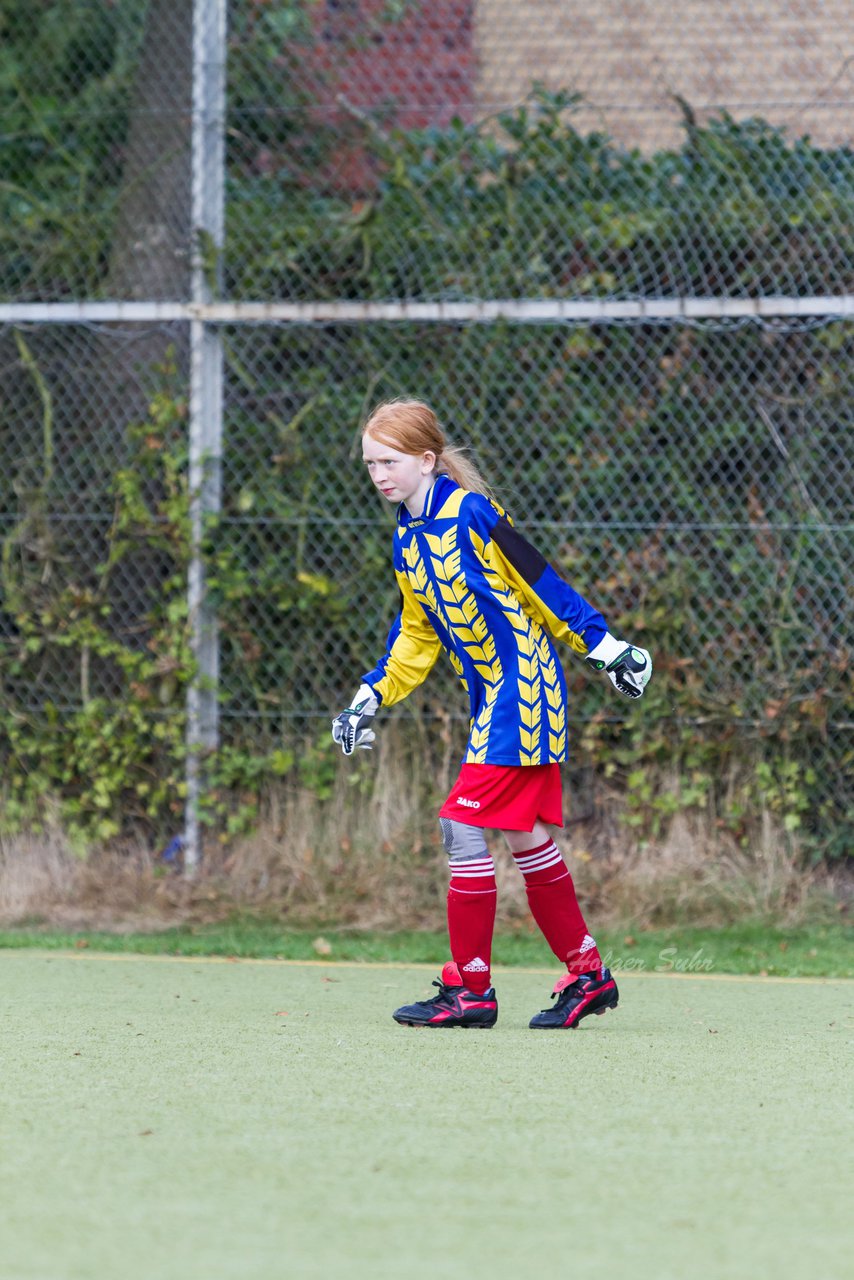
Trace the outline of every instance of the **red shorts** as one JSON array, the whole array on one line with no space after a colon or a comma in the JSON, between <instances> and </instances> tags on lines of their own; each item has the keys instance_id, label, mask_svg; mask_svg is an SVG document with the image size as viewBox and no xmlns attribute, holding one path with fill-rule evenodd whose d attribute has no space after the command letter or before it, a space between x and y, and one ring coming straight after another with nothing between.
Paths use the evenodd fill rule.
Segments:
<instances>
[{"instance_id":1,"label":"red shorts","mask_svg":"<svg viewBox=\"0 0 854 1280\"><path fill-rule=\"evenodd\" d=\"M538 819L550 825L563 826L562 795L560 768L556 763L531 766L506 766L464 763L458 778L440 812L440 816L478 827L508 830L531 831Z\"/></svg>"}]
</instances>

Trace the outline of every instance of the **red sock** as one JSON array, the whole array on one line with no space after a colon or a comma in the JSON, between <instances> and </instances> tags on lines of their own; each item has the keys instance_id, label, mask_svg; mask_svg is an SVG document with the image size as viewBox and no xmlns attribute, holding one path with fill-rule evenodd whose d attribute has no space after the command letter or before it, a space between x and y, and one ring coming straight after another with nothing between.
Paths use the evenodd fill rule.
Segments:
<instances>
[{"instance_id":1,"label":"red sock","mask_svg":"<svg viewBox=\"0 0 854 1280\"><path fill-rule=\"evenodd\" d=\"M491 855L486 854L475 860L450 860L451 878L447 901L448 928L451 954L459 969L464 985L476 994L483 994L491 985L490 968L497 895L494 865Z\"/></svg>"},{"instance_id":2,"label":"red sock","mask_svg":"<svg viewBox=\"0 0 854 1280\"><path fill-rule=\"evenodd\" d=\"M549 840L539 846L513 855L525 879L528 901L534 918L553 952L572 974L581 974L601 967L602 961L594 939L589 933L578 903L572 878L560 853L553 841Z\"/></svg>"}]
</instances>

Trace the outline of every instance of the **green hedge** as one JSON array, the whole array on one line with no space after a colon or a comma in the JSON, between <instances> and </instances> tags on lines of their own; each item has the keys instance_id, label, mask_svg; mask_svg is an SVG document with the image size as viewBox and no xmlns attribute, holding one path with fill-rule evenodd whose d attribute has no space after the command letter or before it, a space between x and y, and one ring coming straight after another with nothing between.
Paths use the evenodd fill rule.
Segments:
<instances>
[{"instance_id":1,"label":"green hedge","mask_svg":"<svg viewBox=\"0 0 854 1280\"><path fill-rule=\"evenodd\" d=\"M854 152L846 148L823 150L757 118L738 122L725 113L702 128L686 122L683 148L646 155L618 147L603 133L580 134L572 126L573 96L536 91L529 102L486 127L455 121L449 128L386 132L368 127L349 144L362 149L379 181L359 200L299 186L289 190L278 180L248 180L238 168L231 171L231 210L226 257L230 291L238 296L414 298L815 295L850 292L854 278L854 231L849 214L854 193Z\"/></svg>"}]
</instances>

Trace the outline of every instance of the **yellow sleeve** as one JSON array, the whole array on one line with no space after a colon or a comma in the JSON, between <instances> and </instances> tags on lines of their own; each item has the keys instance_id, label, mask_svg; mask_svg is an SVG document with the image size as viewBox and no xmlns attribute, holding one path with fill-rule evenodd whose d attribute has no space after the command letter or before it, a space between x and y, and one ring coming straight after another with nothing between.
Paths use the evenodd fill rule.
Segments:
<instances>
[{"instance_id":1,"label":"yellow sleeve","mask_svg":"<svg viewBox=\"0 0 854 1280\"><path fill-rule=\"evenodd\" d=\"M423 609L414 595L405 574L395 573L401 593L402 607L390 633L386 652L375 670L366 678L380 698L383 706L393 705L406 697L424 681L439 656L441 644Z\"/></svg>"}]
</instances>

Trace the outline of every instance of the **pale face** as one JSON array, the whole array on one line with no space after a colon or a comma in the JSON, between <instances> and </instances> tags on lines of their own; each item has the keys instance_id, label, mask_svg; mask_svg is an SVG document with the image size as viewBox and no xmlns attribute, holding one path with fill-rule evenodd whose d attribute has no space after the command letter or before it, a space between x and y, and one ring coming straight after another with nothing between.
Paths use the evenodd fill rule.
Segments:
<instances>
[{"instance_id":1,"label":"pale face","mask_svg":"<svg viewBox=\"0 0 854 1280\"><path fill-rule=\"evenodd\" d=\"M363 458L372 482L387 500L397 504L403 502L412 515L417 516L421 514L427 494L435 478L436 455L429 451L419 455L403 453L365 434L362 439Z\"/></svg>"}]
</instances>

